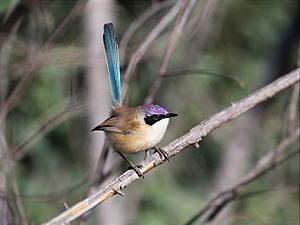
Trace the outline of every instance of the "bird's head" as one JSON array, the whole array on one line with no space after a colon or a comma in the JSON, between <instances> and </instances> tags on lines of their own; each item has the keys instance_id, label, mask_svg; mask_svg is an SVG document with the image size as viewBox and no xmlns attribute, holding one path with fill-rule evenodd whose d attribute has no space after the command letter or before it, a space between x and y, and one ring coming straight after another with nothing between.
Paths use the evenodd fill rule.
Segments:
<instances>
[{"instance_id":1,"label":"bird's head","mask_svg":"<svg viewBox=\"0 0 300 225\"><path fill-rule=\"evenodd\" d=\"M162 107L158 105L150 104L146 105L143 105L142 107L145 112L145 116L144 119L145 123L151 126L157 122L164 119L172 117L176 117L178 115L175 113L171 113Z\"/></svg>"}]
</instances>

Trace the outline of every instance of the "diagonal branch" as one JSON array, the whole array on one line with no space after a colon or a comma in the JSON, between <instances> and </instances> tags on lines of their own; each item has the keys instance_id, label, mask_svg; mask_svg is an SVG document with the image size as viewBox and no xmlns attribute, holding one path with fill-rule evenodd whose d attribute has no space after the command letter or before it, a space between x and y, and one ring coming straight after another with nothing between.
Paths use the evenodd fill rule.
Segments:
<instances>
[{"instance_id":1,"label":"diagonal branch","mask_svg":"<svg viewBox=\"0 0 300 225\"><path fill-rule=\"evenodd\" d=\"M20 197L20 193L17 181L17 178L15 168L13 168L12 171L12 181L11 179L13 195L15 196L15 202L17 211L20 217L20 221L21 225L29 225L29 224L22 199ZM15 166L14 164L13 166Z\"/></svg>"},{"instance_id":2,"label":"diagonal branch","mask_svg":"<svg viewBox=\"0 0 300 225\"><path fill-rule=\"evenodd\" d=\"M127 50L128 44L131 38L136 31L151 17L157 13L157 12L170 6L173 4L173 1L169 1L158 2L154 2L151 8L150 8L145 11L137 18L133 21L127 29L120 43L120 62L121 66L123 66L125 61L125 55Z\"/></svg>"},{"instance_id":3,"label":"diagonal branch","mask_svg":"<svg viewBox=\"0 0 300 225\"><path fill-rule=\"evenodd\" d=\"M264 174L268 172L280 164L291 158L294 155L299 153L299 149L281 158L278 157L280 153L287 149L287 147L294 143L299 137L300 131L298 127L294 132L280 142L274 149L270 151L264 156L259 160L255 167L242 178L241 178L239 182L230 188L220 192L213 198L194 216L184 225L190 225L194 223L198 219L206 214L208 216L203 220L206 222L213 220L216 216L228 203L237 198L243 187L249 184Z\"/></svg>"},{"instance_id":4,"label":"diagonal branch","mask_svg":"<svg viewBox=\"0 0 300 225\"><path fill-rule=\"evenodd\" d=\"M9 113L18 103L22 97L24 92L26 91L31 82L34 77L35 72L41 68L45 62L47 58L47 52L50 48L53 42L66 28L74 19L78 14L82 12L82 8L88 0L78 0L70 11L62 21L53 32L45 43L38 52L35 52L34 58L35 58L34 62L30 62L28 66L24 70L23 76L11 93L8 97L5 103L2 107L0 111L0 124L3 122Z\"/></svg>"},{"instance_id":5,"label":"diagonal branch","mask_svg":"<svg viewBox=\"0 0 300 225\"><path fill-rule=\"evenodd\" d=\"M183 13L179 13L177 19L176 23L171 34L170 35L168 42L167 48L166 48L162 64L161 65L158 76L155 81L147 96L146 101L145 99L146 104L148 104L152 103L157 92L161 84L163 77L166 72L172 53L180 36L182 35L184 27L194 6L197 2L194 0L190 0L188 4L183 1L181 6L180 12L182 11ZM187 5L186 7L184 6Z\"/></svg>"},{"instance_id":6,"label":"diagonal branch","mask_svg":"<svg viewBox=\"0 0 300 225\"><path fill-rule=\"evenodd\" d=\"M19 160L26 152L27 149L35 143L59 124L84 110L85 109L85 105L79 106L70 104L66 105L63 109L44 121L32 134L10 150L8 153L1 157L0 158L0 172L2 172L6 165L10 165L11 161L14 160Z\"/></svg>"},{"instance_id":7,"label":"diagonal branch","mask_svg":"<svg viewBox=\"0 0 300 225\"><path fill-rule=\"evenodd\" d=\"M149 34L145 40L140 46L133 54L130 59L129 64L126 71L124 76L124 80L122 88L124 95L127 91L128 85L132 77L138 63L147 51L154 40L158 37L177 14L179 10L180 4L179 0L170 10L160 21L153 29Z\"/></svg>"},{"instance_id":8,"label":"diagonal branch","mask_svg":"<svg viewBox=\"0 0 300 225\"><path fill-rule=\"evenodd\" d=\"M163 148L167 153L171 157L181 152L187 147L191 145L196 145L207 135L217 128L242 114L260 103L270 98L294 84L299 82L300 78L300 69L298 68L256 91L252 94L235 103L233 103L227 108L222 111L211 116L210 117L191 129L188 133L178 138ZM93 195L76 204L45 224L50 225L64 224L72 221L111 197L119 193L119 190L122 190L135 181L139 179L138 175L132 170L128 170L121 175L105 187L99 190ZM163 163L164 160L160 158L159 154L155 153L147 159L142 161L140 164L142 166L141 171L144 174L148 172L158 165Z\"/></svg>"},{"instance_id":9,"label":"diagonal branch","mask_svg":"<svg viewBox=\"0 0 300 225\"><path fill-rule=\"evenodd\" d=\"M299 97L300 87L299 83L295 85L294 85L292 93L289 104L288 109L288 134L291 134L294 130L296 126L297 120L297 113L299 106Z\"/></svg>"}]
</instances>

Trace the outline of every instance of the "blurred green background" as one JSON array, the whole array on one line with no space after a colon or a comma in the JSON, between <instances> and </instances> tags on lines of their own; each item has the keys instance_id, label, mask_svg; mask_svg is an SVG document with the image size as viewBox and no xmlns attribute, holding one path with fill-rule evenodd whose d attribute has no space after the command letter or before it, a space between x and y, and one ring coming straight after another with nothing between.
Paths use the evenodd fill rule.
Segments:
<instances>
[{"instance_id":1,"label":"blurred green background","mask_svg":"<svg viewBox=\"0 0 300 225\"><path fill-rule=\"evenodd\" d=\"M88 113L91 108L86 96L91 89L87 80L88 45L86 36L89 11L84 9L86 2L82 0L78 12L51 41L52 34L78 2L74 0L41 0L15 1L1 0L0 5L1 103L5 102L14 91L24 76L28 76L27 83L17 102L1 124L4 140L2 146L2 157L19 148L23 151L13 162L6 160L5 167L1 166L2 182L1 198L8 204L9 224L24 224L16 198L16 185L29 224L42 224L64 210L64 201L70 206L86 197L90 189L89 180L93 179L89 157L90 142L92 125ZM296 67L299 32L300 3L296 0L240 0L210 1L197 1L171 58L167 71L176 71L201 69L234 77L244 83L244 88L231 80L205 74L193 73L164 79L154 101L180 116L172 120L161 146L180 136L204 119ZM184 224L219 190L229 187L250 170L260 158L276 145L287 132L287 108L291 93L289 89L212 133L200 143L200 149L191 147L125 190L126 196L117 200L123 214L118 216L111 211L105 216L122 218L123 223L110 222L110 224ZM251 224L293 225L299 223L299 155L247 187L247 191L267 189L271 191L254 197L236 201L218 224ZM155 41L137 66L126 97L126 103L131 106L142 104L158 73L169 37L175 23L176 17ZM98 0L99 14L110 9L108 22L113 18L117 40L121 41L129 26L144 12L160 2L147 0L115 1ZM154 27L176 2L170 0L168 5L155 13L131 37L121 69L124 74L133 51L137 49ZM89 224L109 224L103 222L104 213L97 216L93 210L84 223ZM93 28L100 38L95 44L102 50L102 26ZM105 70L98 73L106 87L110 84ZM127 165L120 165L112 174L117 175L126 170ZM129 156L136 163L144 157L141 152L138 156ZM203 21L204 9L209 6L207 19ZM291 146L291 151L299 147L299 142ZM29 144L23 142L35 134ZM108 99L111 93L104 91ZM95 137L104 136L98 132ZM105 183L109 182L112 178L108 178ZM100 107L102 99L99 95Z\"/></svg>"}]
</instances>

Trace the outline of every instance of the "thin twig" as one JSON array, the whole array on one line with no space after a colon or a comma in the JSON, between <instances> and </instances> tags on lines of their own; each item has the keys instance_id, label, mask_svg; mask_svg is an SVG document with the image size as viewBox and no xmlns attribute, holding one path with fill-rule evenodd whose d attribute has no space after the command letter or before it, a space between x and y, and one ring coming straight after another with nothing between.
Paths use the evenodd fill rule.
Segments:
<instances>
[{"instance_id":1,"label":"thin twig","mask_svg":"<svg viewBox=\"0 0 300 225\"><path fill-rule=\"evenodd\" d=\"M15 165L13 165L12 174L11 172L12 178L12 182L11 180L12 186L12 190L15 197L16 207L18 213L20 217L20 224L23 225L29 225L29 224L25 211L22 200L22 198L20 198L20 192L18 186L16 173L15 169Z\"/></svg>"},{"instance_id":2,"label":"thin twig","mask_svg":"<svg viewBox=\"0 0 300 225\"><path fill-rule=\"evenodd\" d=\"M200 55L207 42L207 41L211 41L211 38L209 38L211 32L218 32L223 29L220 28L220 27L222 19L219 14L222 8L221 6L217 7L220 1L221 0L206 0L202 9L201 13L195 14L195 16L188 22L192 25L189 25L190 29L185 33L188 34L188 38L192 38L196 33L201 34L200 38L198 37L197 41L197 45L198 45L197 49L200 53Z\"/></svg>"},{"instance_id":3,"label":"thin twig","mask_svg":"<svg viewBox=\"0 0 300 225\"><path fill-rule=\"evenodd\" d=\"M170 158L181 152L189 146L199 142L206 136L219 127L235 118L262 102L263 102L296 83L300 81L300 70L296 69L269 84L250 95L233 104L229 107L220 112L213 115L196 126L184 135L178 138L163 148L168 154ZM93 195L81 201L46 223L46 225L53 225L62 224L72 221L104 201L117 194L117 191L125 188L135 181L139 179L139 176L132 170L128 170L105 187L99 190ZM153 153L148 159L144 160L140 163L141 167L140 171L144 174L148 172L157 166L163 163L164 161L158 153Z\"/></svg>"},{"instance_id":4,"label":"thin twig","mask_svg":"<svg viewBox=\"0 0 300 225\"><path fill-rule=\"evenodd\" d=\"M295 130L296 124L296 120L299 103L299 83L297 84L295 84L293 88L292 93L289 104L288 109L288 133L290 134Z\"/></svg>"},{"instance_id":5,"label":"thin twig","mask_svg":"<svg viewBox=\"0 0 300 225\"><path fill-rule=\"evenodd\" d=\"M184 225L190 225L192 224L201 217L203 217L205 213L209 215L203 221L208 222L215 218L215 217L226 205L237 197L242 188L249 184L267 172L271 170L280 164L288 159L293 155L298 153L299 149L291 154L292 155L287 156L282 159L278 159L280 154L289 146L293 143L299 139L300 131L299 127L294 130L291 134L280 142L274 149L269 151L265 156L261 158L253 169L246 175L242 178L240 180L237 184L226 190L219 193L213 198L194 216Z\"/></svg>"},{"instance_id":6,"label":"thin twig","mask_svg":"<svg viewBox=\"0 0 300 225\"><path fill-rule=\"evenodd\" d=\"M164 74L163 78L168 78L184 76L191 75L199 75L199 74L203 75L207 75L219 77L232 81L239 85L242 89L243 87L244 89L245 85L242 81L235 77L231 76L216 72L214 72L202 69L183 69L181 70L172 71L168 71Z\"/></svg>"},{"instance_id":7,"label":"thin twig","mask_svg":"<svg viewBox=\"0 0 300 225\"><path fill-rule=\"evenodd\" d=\"M173 1L169 0L161 2L155 2L150 8L145 11L138 17L133 21L127 29L120 43L120 62L121 66L123 66L125 61L125 56L128 44L133 34L151 17L157 13L157 12L170 6L173 4Z\"/></svg>"},{"instance_id":8,"label":"thin twig","mask_svg":"<svg viewBox=\"0 0 300 225\"><path fill-rule=\"evenodd\" d=\"M46 52L48 51L51 46L52 42L57 38L61 31L65 29L73 20L75 16L77 16L80 11L77 7L83 7L86 0L79 0L74 6L69 13L53 32L39 52L36 51L35 60L28 65L24 69L24 73L21 79L17 85L9 96L5 103L2 107L0 113L0 125L4 121L7 115L18 103L22 97L24 92L28 86L31 82L34 76L34 72L40 69L46 60L47 56Z\"/></svg>"},{"instance_id":9,"label":"thin twig","mask_svg":"<svg viewBox=\"0 0 300 225\"><path fill-rule=\"evenodd\" d=\"M197 1L195 0L190 0L187 6L185 8L185 1L182 1L181 4L180 12L185 12L183 13L179 13L178 16L176 23L170 36L168 42L164 56L161 66L159 70L158 77L156 78L154 83L150 89L146 99L144 103L148 104L152 103L155 96L161 84L164 75L166 71L173 51L177 42L183 31L183 29L187 21L194 6Z\"/></svg>"},{"instance_id":10,"label":"thin twig","mask_svg":"<svg viewBox=\"0 0 300 225\"><path fill-rule=\"evenodd\" d=\"M273 161L273 157L276 151L282 152L287 149L287 147L296 141L299 137L299 127L293 134L286 138L277 146L260 159L254 168L246 175L235 185L232 187L220 192L214 197L194 216L184 225L191 225L197 220L205 214L209 214L204 221L208 222L212 220L216 215L222 209L231 201L237 197L242 188L254 181L261 176L266 173L270 171L277 166L282 163L291 158L296 154L299 154L299 149L287 155L280 159L277 158Z\"/></svg>"},{"instance_id":11,"label":"thin twig","mask_svg":"<svg viewBox=\"0 0 300 225\"><path fill-rule=\"evenodd\" d=\"M54 31L48 39L45 44L45 48L47 48L61 35L65 33L65 29L71 24L74 19L75 18L85 11L83 9L88 1L89 0L78 0L66 16Z\"/></svg>"},{"instance_id":12,"label":"thin twig","mask_svg":"<svg viewBox=\"0 0 300 225\"><path fill-rule=\"evenodd\" d=\"M78 106L68 105L60 111L44 121L39 128L28 137L15 147L10 150L7 154L0 158L0 171L12 160L17 160L21 158L25 153L29 146L33 145L35 143L46 134L49 132L59 124L75 115L80 112L86 107L84 106Z\"/></svg>"},{"instance_id":13,"label":"thin twig","mask_svg":"<svg viewBox=\"0 0 300 225\"><path fill-rule=\"evenodd\" d=\"M126 71L124 77L123 81L124 80L122 88L123 89L123 93L126 94L129 82L131 79L138 63L147 51L152 43L162 32L167 26L174 18L177 15L180 5L178 1L171 9L160 21L153 29L144 41L140 46L137 51L134 52L131 57Z\"/></svg>"},{"instance_id":14,"label":"thin twig","mask_svg":"<svg viewBox=\"0 0 300 225\"><path fill-rule=\"evenodd\" d=\"M264 194L270 194L274 193L283 192L295 193L299 192L299 186L298 188L294 187L296 188L287 188L275 189L271 188L269 189L265 189L250 191L242 193L237 196L236 200L242 200L254 197L254 196L258 196ZM289 159L295 154L299 154L299 150L297 151L295 151L289 154L287 159ZM285 159L287 157L286 155Z\"/></svg>"},{"instance_id":15,"label":"thin twig","mask_svg":"<svg viewBox=\"0 0 300 225\"><path fill-rule=\"evenodd\" d=\"M4 199L7 201L14 201L18 198L22 199L23 202L38 203L47 203L52 204L57 202L61 203L62 200L67 198L68 196L72 194L80 188L84 187L84 186L89 184L88 179L89 181L90 174L88 173L84 178L75 184L60 191L55 192L46 194L22 195L24 194L14 195L12 195L6 192L0 192L0 199Z\"/></svg>"}]
</instances>

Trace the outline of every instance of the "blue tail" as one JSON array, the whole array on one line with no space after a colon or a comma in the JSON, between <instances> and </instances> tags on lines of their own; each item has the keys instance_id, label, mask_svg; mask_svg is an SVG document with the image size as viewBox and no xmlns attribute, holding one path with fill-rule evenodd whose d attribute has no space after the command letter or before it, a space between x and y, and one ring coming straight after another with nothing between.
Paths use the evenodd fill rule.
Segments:
<instances>
[{"instance_id":1,"label":"blue tail","mask_svg":"<svg viewBox=\"0 0 300 225\"><path fill-rule=\"evenodd\" d=\"M121 85L120 73L119 54L118 46L114 35L113 25L112 23L108 23L104 25L104 30L103 39L106 55L108 71L110 80L113 103L115 105L121 104L122 100Z\"/></svg>"}]
</instances>

